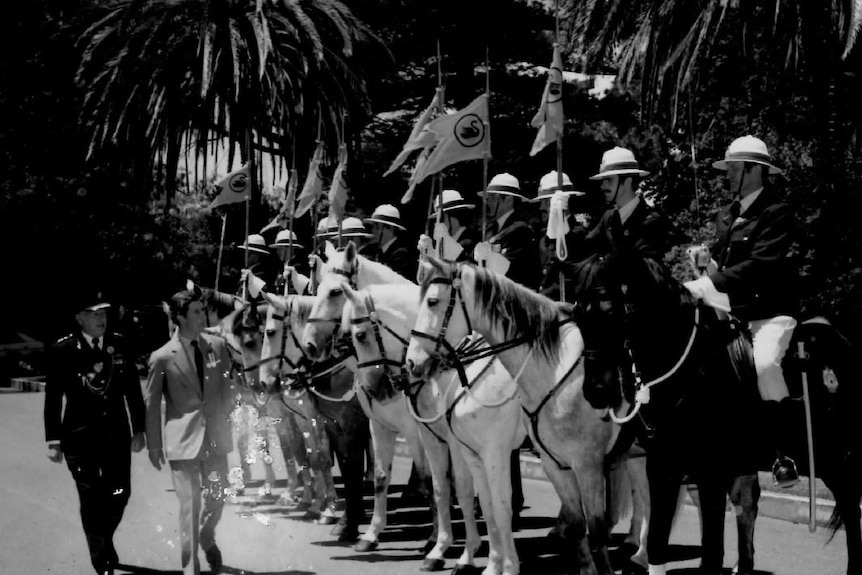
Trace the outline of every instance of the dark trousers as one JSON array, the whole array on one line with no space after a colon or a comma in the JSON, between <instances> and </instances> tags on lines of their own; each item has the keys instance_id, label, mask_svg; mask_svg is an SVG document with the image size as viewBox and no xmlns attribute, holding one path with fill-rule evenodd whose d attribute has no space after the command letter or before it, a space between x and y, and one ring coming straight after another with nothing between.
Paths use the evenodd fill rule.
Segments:
<instances>
[{"instance_id":1,"label":"dark trousers","mask_svg":"<svg viewBox=\"0 0 862 575\"><path fill-rule=\"evenodd\" d=\"M131 454L129 440L109 448L90 449L65 454L68 466L76 483L79 496L82 523L90 553L92 563L97 572L113 567L119 562L113 543L113 536L120 523L130 495L130 472Z\"/></svg>"}]
</instances>

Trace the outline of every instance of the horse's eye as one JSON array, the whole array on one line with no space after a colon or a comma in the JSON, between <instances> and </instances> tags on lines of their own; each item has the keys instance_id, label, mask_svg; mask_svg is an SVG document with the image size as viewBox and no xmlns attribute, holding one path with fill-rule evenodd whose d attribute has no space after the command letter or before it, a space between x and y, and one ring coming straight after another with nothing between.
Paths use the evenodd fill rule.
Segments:
<instances>
[{"instance_id":1,"label":"horse's eye","mask_svg":"<svg viewBox=\"0 0 862 575\"><path fill-rule=\"evenodd\" d=\"M267 329L266 332L266 336L269 338L271 338L275 336L276 334L276 330L274 329Z\"/></svg>"},{"instance_id":2,"label":"horse's eye","mask_svg":"<svg viewBox=\"0 0 862 575\"><path fill-rule=\"evenodd\" d=\"M427 301L427 305L430 309L434 307L439 303L439 299L437 298L428 298Z\"/></svg>"},{"instance_id":3,"label":"horse's eye","mask_svg":"<svg viewBox=\"0 0 862 575\"><path fill-rule=\"evenodd\" d=\"M358 342L362 342L363 343L366 341L367 335L365 331L357 331L355 334L355 338Z\"/></svg>"},{"instance_id":4,"label":"horse's eye","mask_svg":"<svg viewBox=\"0 0 862 575\"><path fill-rule=\"evenodd\" d=\"M332 298L341 296L343 294L343 290L339 288L335 288L337 289L332 289L329 294Z\"/></svg>"}]
</instances>

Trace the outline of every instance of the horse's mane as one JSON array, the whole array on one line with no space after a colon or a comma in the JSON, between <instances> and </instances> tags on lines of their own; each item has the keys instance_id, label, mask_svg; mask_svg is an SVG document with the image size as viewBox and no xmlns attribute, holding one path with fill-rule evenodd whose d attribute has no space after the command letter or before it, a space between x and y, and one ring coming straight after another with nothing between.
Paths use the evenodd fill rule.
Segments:
<instances>
[{"instance_id":1,"label":"horse's mane","mask_svg":"<svg viewBox=\"0 0 862 575\"><path fill-rule=\"evenodd\" d=\"M422 280L420 294L423 299L433 277L438 276L452 277L460 265L472 268L475 277L474 286L475 299L474 306L490 316L492 322L503 330L504 336L509 339L524 337L544 355L549 358L554 358L559 350L559 316L561 309L559 304L503 276L482 268L469 264L459 264L444 262L428 258L438 273L425 274Z\"/></svg>"},{"instance_id":2,"label":"horse's mane","mask_svg":"<svg viewBox=\"0 0 862 575\"><path fill-rule=\"evenodd\" d=\"M358 253L356 255L357 264L360 270L364 268L380 278L380 283L391 284L415 283L396 272L384 264L367 258ZM334 263L328 259L325 264L329 268L334 267ZM342 266L345 255L344 251L337 252L342 258Z\"/></svg>"},{"instance_id":3,"label":"horse's mane","mask_svg":"<svg viewBox=\"0 0 862 575\"><path fill-rule=\"evenodd\" d=\"M615 287L626 284L646 285L650 295L656 298L656 304L675 305L695 304L695 300L684 286L672 276L670 269L661 262L634 251L628 250L606 254L595 254L574 265L575 293L577 298L602 287L608 288L610 283Z\"/></svg>"},{"instance_id":4,"label":"horse's mane","mask_svg":"<svg viewBox=\"0 0 862 575\"><path fill-rule=\"evenodd\" d=\"M240 336L243 332L261 325L264 317L265 319L269 303L263 302L251 303L240 309L235 310L222 321L226 323L229 333L235 336ZM252 311L251 306L254 306Z\"/></svg>"}]
</instances>

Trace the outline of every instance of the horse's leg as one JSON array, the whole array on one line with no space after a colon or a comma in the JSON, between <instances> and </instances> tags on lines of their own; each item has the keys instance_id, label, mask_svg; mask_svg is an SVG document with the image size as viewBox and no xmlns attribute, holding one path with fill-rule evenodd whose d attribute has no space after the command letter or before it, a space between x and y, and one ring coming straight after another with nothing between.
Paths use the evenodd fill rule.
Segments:
<instances>
[{"instance_id":1,"label":"horse's leg","mask_svg":"<svg viewBox=\"0 0 862 575\"><path fill-rule=\"evenodd\" d=\"M648 568L650 575L665 575L665 565L670 559L668 553L670 535L676 510L681 486L680 478L671 468L673 464L663 463L661 458L652 454L647 456L646 467L649 490L650 511L649 528L647 535L647 546L649 551Z\"/></svg>"},{"instance_id":2,"label":"horse's leg","mask_svg":"<svg viewBox=\"0 0 862 575\"><path fill-rule=\"evenodd\" d=\"M480 458L475 454L467 450L462 450L465 461L471 473L478 495L486 526L489 545L488 563L482 575L501 575L503 555L498 526L494 511L494 499L495 495L492 490L490 480L490 474L488 470L488 462ZM473 503L464 503L469 506Z\"/></svg>"},{"instance_id":3,"label":"horse's leg","mask_svg":"<svg viewBox=\"0 0 862 575\"><path fill-rule=\"evenodd\" d=\"M288 441L282 443L286 465L290 468L298 467L298 480L303 489L301 499L299 503L301 507L307 507L311 505L314 497L314 486L304 439L295 415L292 411L286 411L282 423L284 424L283 430ZM289 499L293 501L292 493L288 493ZM284 450L287 445L289 450Z\"/></svg>"},{"instance_id":4,"label":"horse's leg","mask_svg":"<svg viewBox=\"0 0 862 575\"><path fill-rule=\"evenodd\" d=\"M375 472L373 441L369 435L363 451L364 455L365 471L364 480L372 483L374 482Z\"/></svg>"},{"instance_id":5,"label":"horse's leg","mask_svg":"<svg viewBox=\"0 0 862 575\"><path fill-rule=\"evenodd\" d=\"M642 455L628 457L625 462L625 469L628 474L632 488L632 516L630 533L635 536L636 552L629 560L645 569L648 563L647 543L648 527L650 519L650 498L646 470L646 457Z\"/></svg>"},{"instance_id":6,"label":"horse's leg","mask_svg":"<svg viewBox=\"0 0 862 575\"><path fill-rule=\"evenodd\" d=\"M427 498L432 516L432 531L422 551L426 553L436 545L439 529L437 503L434 496L433 479L428 459L420 438L419 425L407 430L401 429L420 479L420 489ZM449 506L451 502L448 498L445 505ZM431 483L431 493L427 490Z\"/></svg>"},{"instance_id":7,"label":"horse's leg","mask_svg":"<svg viewBox=\"0 0 862 575\"><path fill-rule=\"evenodd\" d=\"M354 541L358 536L358 528L364 520L363 489L365 454L364 446L370 441L368 427L368 421L361 409L355 405L347 405L340 409L338 420L341 426L341 432L334 442L339 459L339 464L344 484L344 490L345 510L339 525L331 534L337 535L342 542Z\"/></svg>"},{"instance_id":8,"label":"horse's leg","mask_svg":"<svg viewBox=\"0 0 862 575\"><path fill-rule=\"evenodd\" d=\"M735 478L729 494L736 515L738 540L738 558L737 571L738 575L748 575L754 572L754 533L757 514L757 505L760 494L760 488L757 473L746 475L742 475Z\"/></svg>"},{"instance_id":9,"label":"horse's leg","mask_svg":"<svg viewBox=\"0 0 862 575\"><path fill-rule=\"evenodd\" d=\"M375 463L374 506L373 516L368 529L361 537L355 547L355 551L370 551L377 548L379 535L385 529L387 520L387 497L389 484L391 480L391 470L397 436L397 433L393 432L373 419L370 422L371 433L374 445Z\"/></svg>"},{"instance_id":10,"label":"horse's leg","mask_svg":"<svg viewBox=\"0 0 862 575\"><path fill-rule=\"evenodd\" d=\"M312 423L312 427L316 435L318 466L323 477L324 491L324 501L321 511L320 524L329 525L337 522L337 514L336 510L338 497L332 473L333 463L333 458L331 446L325 426L325 420L315 407Z\"/></svg>"},{"instance_id":11,"label":"horse's leg","mask_svg":"<svg viewBox=\"0 0 862 575\"><path fill-rule=\"evenodd\" d=\"M481 536L478 530L474 504L474 477L472 469L465 458L468 450L455 439L450 441L451 460L455 482L455 490L465 523L466 539L463 552L457 561L457 566L473 566L475 554L481 544Z\"/></svg>"},{"instance_id":12,"label":"horse's leg","mask_svg":"<svg viewBox=\"0 0 862 575\"><path fill-rule=\"evenodd\" d=\"M274 428L277 438L277 447L282 452L287 476L287 488L285 492L288 500L294 490L299 487L299 479L290 444L290 439L288 434L286 422L282 419L274 423Z\"/></svg>"},{"instance_id":13,"label":"horse's leg","mask_svg":"<svg viewBox=\"0 0 862 575\"><path fill-rule=\"evenodd\" d=\"M566 546L567 550L574 550L576 555L577 571L580 575L594 575L598 573L592 556L587 538L586 521L581 495L574 473L570 470L563 470L553 461L546 454L542 453L542 463L544 471L553 485L562 503L561 515L563 522L566 526L565 533L565 540L575 542L573 546Z\"/></svg>"},{"instance_id":14,"label":"horse's leg","mask_svg":"<svg viewBox=\"0 0 862 575\"><path fill-rule=\"evenodd\" d=\"M418 427L421 445L426 455L432 478L433 492L433 497L436 504L436 515L438 528L435 544L426 555L423 565L423 570L433 571L442 570L444 563L443 554L451 546L453 538L451 523L451 499L450 482L448 477L449 467L449 451L448 444L441 441L428 429L423 424Z\"/></svg>"},{"instance_id":15,"label":"horse's leg","mask_svg":"<svg viewBox=\"0 0 862 575\"><path fill-rule=\"evenodd\" d=\"M697 482L702 518L702 549L701 572L707 575L719 574L722 570L724 550L724 520L727 503L727 486L722 478L706 480L699 478Z\"/></svg>"},{"instance_id":16,"label":"horse's leg","mask_svg":"<svg viewBox=\"0 0 862 575\"><path fill-rule=\"evenodd\" d=\"M512 481L513 476L511 470L512 461L510 444L500 445L498 449L483 451L483 458L491 492L493 520L496 525L497 537L497 542L500 547L499 556L502 575L515 575L519 573L520 565L512 530L512 518L514 513L513 504L518 503L512 499L513 486Z\"/></svg>"},{"instance_id":17,"label":"horse's leg","mask_svg":"<svg viewBox=\"0 0 862 575\"><path fill-rule=\"evenodd\" d=\"M613 575L608 548L608 538L609 530L606 520L605 501L604 453L600 451L591 451L573 459L573 469L578 485L586 516L590 551L593 556L597 571L604 575Z\"/></svg>"}]
</instances>

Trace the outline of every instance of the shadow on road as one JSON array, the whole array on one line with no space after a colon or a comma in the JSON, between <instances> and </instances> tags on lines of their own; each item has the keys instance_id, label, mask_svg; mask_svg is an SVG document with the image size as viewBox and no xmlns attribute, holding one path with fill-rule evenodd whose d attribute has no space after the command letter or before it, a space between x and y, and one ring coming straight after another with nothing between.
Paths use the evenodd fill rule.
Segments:
<instances>
[{"instance_id":1,"label":"shadow on road","mask_svg":"<svg viewBox=\"0 0 862 575\"><path fill-rule=\"evenodd\" d=\"M160 570L143 567L119 564L117 571L118 575L182 575L181 570ZM315 572L296 570L292 570L272 572L263 572L247 570L227 566L223 566L220 571L221 574L236 575L316 575ZM202 570L202 574L205 573L210 574L210 571Z\"/></svg>"}]
</instances>

